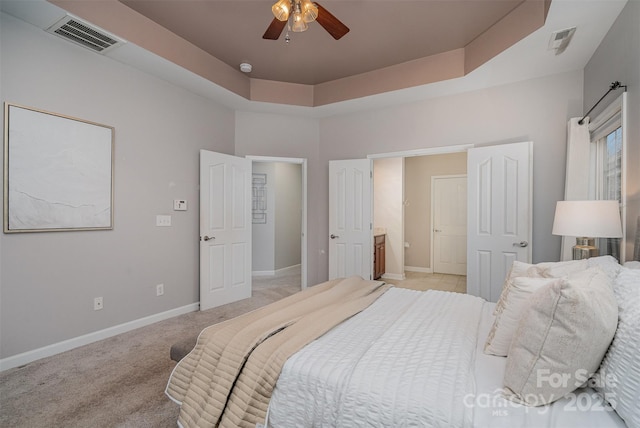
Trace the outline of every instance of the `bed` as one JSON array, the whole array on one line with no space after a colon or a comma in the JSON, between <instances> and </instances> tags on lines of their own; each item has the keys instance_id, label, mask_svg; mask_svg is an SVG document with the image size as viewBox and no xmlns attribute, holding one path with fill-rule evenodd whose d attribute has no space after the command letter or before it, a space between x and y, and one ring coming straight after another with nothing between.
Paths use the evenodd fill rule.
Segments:
<instances>
[{"instance_id":1,"label":"bed","mask_svg":"<svg viewBox=\"0 0 640 428\"><path fill-rule=\"evenodd\" d=\"M168 396L181 406L179 426L357 427L362 426L401 427L418 426L455 427L621 427L639 424L640 368L636 354L625 345L640 328L632 318L616 348L624 355L623 365L609 361L608 369L625 370L625 363L637 377L612 386L587 384L568 393L549 404L534 406L523 401L526 395L514 400L514 391L505 387L506 373L515 371L508 364L510 357L488 355L488 337L494 337L496 320L507 317L504 307L511 307L506 295L496 304L468 295L437 291L422 292L391 287L379 282L350 278L321 284L240 318L205 329L192 352L177 365L166 388ZM547 264L531 274L533 265L526 266L528 271L511 272L512 279L532 276L526 282L542 286L555 279L582 274L586 265L575 265ZM597 278L607 277L612 285L622 268L606 257L590 262ZM614 297L633 302L633 308L624 308L624 315L638 316L635 286L640 290L640 270L631 274L629 294ZM519 292L514 282L511 293L511 302ZM607 342L607 349L617 343L615 338ZM612 360L610 350L602 363Z\"/></svg>"}]
</instances>

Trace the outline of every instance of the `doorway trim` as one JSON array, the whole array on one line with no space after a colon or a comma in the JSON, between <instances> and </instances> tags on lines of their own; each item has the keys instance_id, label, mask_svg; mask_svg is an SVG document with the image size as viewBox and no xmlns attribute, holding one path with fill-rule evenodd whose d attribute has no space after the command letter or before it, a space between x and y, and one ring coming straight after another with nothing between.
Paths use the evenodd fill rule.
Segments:
<instances>
[{"instance_id":1,"label":"doorway trim","mask_svg":"<svg viewBox=\"0 0 640 428\"><path fill-rule=\"evenodd\" d=\"M307 158L292 158L278 157L258 156L248 155L244 157L251 160L252 164L257 162L266 163L289 163L301 165L302 185L302 205L301 250L301 289L306 289L308 285L307 276L307 193Z\"/></svg>"},{"instance_id":2,"label":"doorway trim","mask_svg":"<svg viewBox=\"0 0 640 428\"><path fill-rule=\"evenodd\" d=\"M403 151L373 154L367 155L367 159L391 158L400 157L411 157L431 155L446 154L452 153L465 152L469 149L476 146L473 144L462 144L464 145L444 146Z\"/></svg>"}]
</instances>

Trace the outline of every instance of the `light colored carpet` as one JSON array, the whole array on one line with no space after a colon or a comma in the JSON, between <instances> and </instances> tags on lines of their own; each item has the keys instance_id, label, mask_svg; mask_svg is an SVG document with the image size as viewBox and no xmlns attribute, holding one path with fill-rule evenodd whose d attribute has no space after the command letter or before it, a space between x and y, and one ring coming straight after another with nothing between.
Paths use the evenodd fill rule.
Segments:
<instances>
[{"instance_id":1,"label":"light colored carpet","mask_svg":"<svg viewBox=\"0 0 640 428\"><path fill-rule=\"evenodd\" d=\"M300 273L294 273L273 277L253 277L253 298L205 311L186 314L60 354L0 373L0 427L112 427L151 428L176 427L178 407L164 395L164 389L175 364L169 357L170 346L182 339L195 336L206 326L234 317L285 297L300 290ZM449 291L466 292L466 277L461 276L407 272L407 279L403 281L387 280L397 286L419 290L438 289Z\"/></svg>"},{"instance_id":2,"label":"light colored carpet","mask_svg":"<svg viewBox=\"0 0 640 428\"><path fill-rule=\"evenodd\" d=\"M254 280L253 298L205 311L186 314L47 358L0 373L0 427L122 427L148 428L176 427L178 406L165 396L164 389L175 364L168 356L171 345L183 338L197 335L204 327L239 315L290 295L300 290L299 276L292 275L288 279L269 277Z\"/></svg>"}]
</instances>

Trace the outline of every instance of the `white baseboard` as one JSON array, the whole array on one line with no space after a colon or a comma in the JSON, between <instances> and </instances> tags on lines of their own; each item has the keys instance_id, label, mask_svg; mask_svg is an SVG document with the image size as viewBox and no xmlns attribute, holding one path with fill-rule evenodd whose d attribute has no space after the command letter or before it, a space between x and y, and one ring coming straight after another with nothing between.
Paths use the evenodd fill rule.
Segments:
<instances>
[{"instance_id":1,"label":"white baseboard","mask_svg":"<svg viewBox=\"0 0 640 428\"><path fill-rule=\"evenodd\" d=\"M297 265L293 265L283 268L279 269L275 271L276 275L291 273L294 271L298 270L301 268L301 264L295 264Z\"/></svg>"},{"instance_id":2,"label":"white baseboard","mask_svg":"<svg viewBox=\"0 0 640 428\"><path fill-rule=\"evenodd\" d=\"M405 271L415 272L428 273L433 273L433 272L432 268L416 267L410 266L406 266L404 267Z\"/></svg>"},{"instance_id":3,"label":"white baseboard","mask_svg":"<svg viewBox=\"0 0 640 428\"><path fill-rule=\"evenodd\" d=\"M301 265L302 264L298 264L276 270L260 271L252 271L252 276L272 276L285 274L295 270L300 269Z\"/></svg>"},{"instance_id":4,"label":"white baseboard","mask_svg":"<svg viewBox=\"0 0 640 428\"><path fill-rule=\"evenodd\" d=\"M268 271L252 271L252 276L273 276L275 275L275 271L274 270L270 270Z\"/></svg>"},{"instance_id":5,"label":"white baseboard","mask_svg":"<svg viewBox=\"0 0 640 428\"><path fill-rule=\"evenodd\" d=\"M145 326L184 314L199 310L199 302L198 302L142 318L70 339L9 357L0 360L0 371L3 371L30 363L39 359L47 357L95 342Z\"/></svg>"},{"instance_id":6,"label":"white baseboard","mask_svg":"<svg viewBox=\"0 0 640 428\"><path fill-rule=\"evenodd\" d=\"M381 278L383 279L398 280L405 280L406 278L405 274L404 273L400 274L388 273L384 273Z\"/></svg>"}]
</instances>

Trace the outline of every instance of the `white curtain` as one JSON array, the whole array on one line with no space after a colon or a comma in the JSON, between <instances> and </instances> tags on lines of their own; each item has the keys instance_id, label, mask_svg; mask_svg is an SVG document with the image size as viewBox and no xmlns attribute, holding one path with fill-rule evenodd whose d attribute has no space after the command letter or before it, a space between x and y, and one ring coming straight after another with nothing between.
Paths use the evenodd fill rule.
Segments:
<instances>
[{"instance_id":1,"label":"white curtain","mask_svg":"<svg viewBox=\"0 0 640 428\"><path fill-rule=\"evenodd\" d=\"M591 154L589 125L589 119L586 117L582 125L578 123L581 118L571 118L568 122L567 153L565 189L564 200L589 200L589 192L590 158ZM572 248L575 244L575 237L570 237L562 237L561 260L572 260Z\"/></svg>"}]
</instances>

